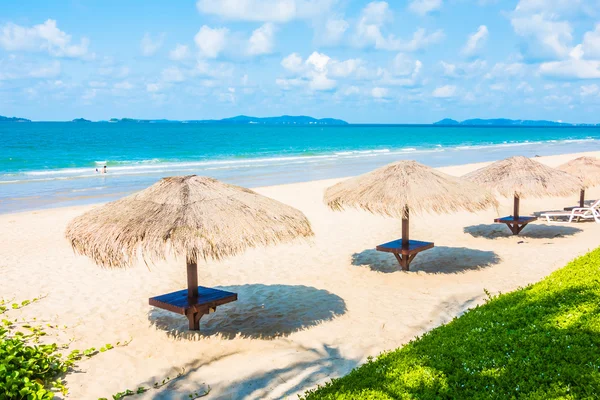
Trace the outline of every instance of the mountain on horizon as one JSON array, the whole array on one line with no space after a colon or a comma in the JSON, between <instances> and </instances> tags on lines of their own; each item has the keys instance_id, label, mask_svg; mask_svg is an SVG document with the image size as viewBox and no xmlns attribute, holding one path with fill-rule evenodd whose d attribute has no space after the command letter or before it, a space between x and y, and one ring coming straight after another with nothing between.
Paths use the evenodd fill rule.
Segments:
<instances>
[{"instance_id":1,"label":"mountain on horizon","mask_svg":"<svg viewBox=\"0 0 600 400\"><path fill-rule=\"evenodd\" d=\"M515 120L502 118L496 119L468 119L460 122L449 118L446 118L432 124L440 127L441 126L518 126L541 127L549 126L547 127L563 127L586 126L600 126L600 124L574 124L557 121L539 120Z\"/></svg>"},{"instance_id":2,"label":"mountain on horizon","mask_svg":"<svg viewBox=\"0 0 600 400\"><path fill-rule=\"evenodd\" d=\"M201 124L251 124L274 125L347 125L347 122L339 119L329 118L318 119L307 116L292 116L286 115L274 117L256 117L241 115L222 119L196 120L186 120L178 121L162 119L154 120L147 120L124 118L120 119L116 118L112 118L107 122L114 123L178 123Z\"/></svg>"},{"instance_id":3,"label":"mountain on horizon","mask_svg":"<svg viewBox=\"0 0 600 400\"><path fill-rule=\"evenodd\" d=\"M15 117L10 117L0 116L0 122L31 122L31 120L23 118Z\"/></svg>"}]
</instances>

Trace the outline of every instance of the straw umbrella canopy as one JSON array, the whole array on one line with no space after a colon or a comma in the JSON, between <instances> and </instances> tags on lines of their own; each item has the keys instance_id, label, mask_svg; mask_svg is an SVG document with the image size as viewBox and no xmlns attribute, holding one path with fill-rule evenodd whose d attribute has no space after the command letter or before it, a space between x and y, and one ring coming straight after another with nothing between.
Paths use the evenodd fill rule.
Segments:
<instances>
[{"instance_id":1,"label":"straw umbrella canopy","mask_svg":"<svg viewBox=\"0 0 600 400\"><path fill-rule=\"evenodd\" d=\"M211 178L192 175L165 178L146 189L92 210L76 218L67 226L66 236L76 252L92 258L97 264L108 267L130 266L140 256L147 262L154 262L165 258L168 254L183 255L191 262L209 259L218 260L241 253L248 248L286 242L298 237L308 237L313 235L310 224L302 212L289 206L241 187L227 184Z\"/></svg>"},{"instance_id":2,"label":"straw umbrella canopy","mask_svg":"<svg viewBox=\"0 0 600 400\"><path fill-rule=\"evenodd\" d=\"M583 186L580 192L580 207L584 207L585 195L585 189L599 185L600 185L600 160L594 157L587 157L586 156L577 158L559 166L558 169L566 172L581 179Z\"/></svg>"},{"instance_id":3,"label":"straw umbrella canopy","mask_svg":"<svg viewBox=\"0 0 600 400\"><path fill-rule=\"evenodd\" d=\"M519 206L521 198L563 197L580 190L582 185L579 179L563 171L555 169L523 156L516 156L495 162L465 175L464 178L473 182L495 190L501 195L507 197L514 197L514 207L513 222L519 221Z\"/></svg>"},{"instance_id":4,"label":"straw umbrella canopy","mask_svg":"<svg viewBox=\"0 0 600 400\"><path fill-rule=\"evenodd\" d=\"M238 254L249 248L286 242L299 237L308 237L313 235L310 224L306 217L298 210L245 188L226 184L211 178L192 175L165 178L144 190L92 210L76 218L68 225L65 233L74 250L93 259L97 264L107 267L119 267L131 265L141 258L148 263L164 259L169 255L185 256L188 264L188 299L198 299L197 262L202 259L220 259Z\"/></svg>"},{"instance_id":5,"label":"straw umbrella canopy","mask_svg":"<svg viewBox=\"0 0 600 400\"><path fill-rule=\"evenodd\" d=\"M343 181L327 189L324 196L325 203L333 210L342 210L347 207L363 209L373 213L402 219L402 247L409 247L409 214L431 212L440 214L449 213L465 210L471 212L483 210L493 206L497 206L497 201L491 193L477 185L457 177L451 176L414 161L398 161L357 177Z\"/></svg>"}]
</instances>

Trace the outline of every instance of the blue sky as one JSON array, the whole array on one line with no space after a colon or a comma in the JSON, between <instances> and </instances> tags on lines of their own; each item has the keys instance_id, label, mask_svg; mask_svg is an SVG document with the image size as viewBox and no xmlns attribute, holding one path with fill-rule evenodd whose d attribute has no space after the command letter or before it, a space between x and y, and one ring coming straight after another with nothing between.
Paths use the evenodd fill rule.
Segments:
<instances>
[{"instance_id":1,"label":"blue sky","mask_svg":"<svg viewBox=\"0 0 600 400\"><path fill-rule=\"evenodd\" d=\"M19 116L39 120L65 120L80 117L96 120L115 117L189 119L221 118L241 114L263 116L287 114L342 118L356 123L429 123L448 116L454 119L503 117L521 119L541 119L600 123L600 0L402 0L398 1L304 0L91 1L46 1L2 0L0 19L0 115Z\"/></svg>"}]
</instances>

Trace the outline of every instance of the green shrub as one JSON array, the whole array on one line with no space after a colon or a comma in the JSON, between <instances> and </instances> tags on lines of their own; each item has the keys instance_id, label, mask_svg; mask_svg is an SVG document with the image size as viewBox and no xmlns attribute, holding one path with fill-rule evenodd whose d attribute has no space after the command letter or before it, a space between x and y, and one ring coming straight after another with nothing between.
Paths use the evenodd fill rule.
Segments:
<instances>
[{"instance_id":1,"label":"green shrub","mask_svg":"<svg viewBox=\"0 0 600 400\"><path fill-rule=\"evenodd\" d=\"M98 353L112 349L113 345L107 344L98 351L94 347L83 351L73 350L66 356L62 355L61 351L68 350L69 345L60 346L55 343L43 344L40 339L46 335L45 329L57 329L49 324L45 327L32 325L26 322L4 318L0 324L0 399L5 400L21 399L34 400L45 400L52 399L57 391L67 394L67 390L62 379L63 375L69 372L76 362L85 357L90 357ZM20 303L13 303L9 309L7 300L0 300L0 315L6 314L9 310L21 308L39 300L35 298L32 302L27 300Z\"/></svg>"},{"instance_id":2,"label":"green shrub","mask_svg":"<svg viewBox=\"0 0 600 400\"><path fill-rule=\"evenodd\" d=\"M573 261L540 282L507 294L491 297L486 303L471 310L447 324L432 330L401 348L381 355L343 377L305 394L307 400L324 399L504 399L518 398L539 399L557 399L600 398L600 248Z\"/></svg>"}]
</instances>

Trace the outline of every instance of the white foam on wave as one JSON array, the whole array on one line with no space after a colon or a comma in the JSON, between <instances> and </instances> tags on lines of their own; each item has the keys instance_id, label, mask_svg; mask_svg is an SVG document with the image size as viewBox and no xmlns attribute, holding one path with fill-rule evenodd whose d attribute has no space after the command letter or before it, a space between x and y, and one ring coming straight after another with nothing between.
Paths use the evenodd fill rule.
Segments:
<instances>
[{"instance_id":1,"label":"white foam on wave","mask_svg":"<svg viewBox=\"0 0 600 400\"><path fill-rule=\"evenodd\" d=\"M333 162L360 158L390 156L398 155L435 153L447 151L468 151L485 149L504 148L545 144L554 145L574 143L600 142L598 139L591 138L579 139L511 142L471 145L464 145L445 147L439 144L425 148L408 147L392 149L386 148L380 149L337 151L327 154L298 155L250 158L238 158L191 161L163 160L157 158L146 160L124 161L111 161L108 166L108 175L95 173L95 167L30 171L19 173L9 173L0 175L0 184L7 183L39 182L57 180L75 179L132 175L148 175L194 173L211 170L225 170L246 169L256 167L275 167L298 164L311 164L323 162ZM104 165L107 161L95 161Z\"/></svg>"}]
</instances>

